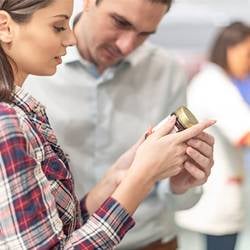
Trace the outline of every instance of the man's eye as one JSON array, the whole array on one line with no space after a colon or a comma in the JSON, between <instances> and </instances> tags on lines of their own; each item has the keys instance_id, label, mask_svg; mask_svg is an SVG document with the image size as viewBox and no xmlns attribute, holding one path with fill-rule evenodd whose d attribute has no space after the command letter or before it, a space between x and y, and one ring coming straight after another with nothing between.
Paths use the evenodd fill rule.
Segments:
<instances>
[{"instance_id":1,"label":"man's eye","mask_svg":"<svg viewBox=\"0 0 250 250\"><path fill-rule=\"evenodd\" d=\"M122 20L115 18L114 19L115 25L119 27L127 27L128 25L128 23Z\"/></svg>"},{"instance_id":2,"label":"man's eye","mask_svg":"<svg viewBox=\"0 0 250 250\"><path fill-rule=\"evenodd\" d=\"M54 26L55 31L58 32L62 32L66 30L66 28L62 27L60 27Z\"/></svg>"}]
</instances>

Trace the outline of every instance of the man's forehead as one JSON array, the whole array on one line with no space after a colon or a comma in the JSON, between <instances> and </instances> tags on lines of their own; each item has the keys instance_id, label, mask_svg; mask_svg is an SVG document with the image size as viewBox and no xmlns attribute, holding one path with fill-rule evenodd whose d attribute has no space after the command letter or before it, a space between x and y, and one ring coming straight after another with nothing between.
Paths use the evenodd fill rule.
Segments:
<instances>
[{"instance_id":1,"label":"man's forehead","mask_svg":"<svg viewBox=\"0 0 250 250\"><path fill-rule=\"evenodd\" d=\"M157 5L161 5L164 8L166 8L166 12L171 6L171 4L172 0L141 0L136 0L137 3L141 3L142 7L143 7L144 4L151 4L153 6L157 4ZM101 5L101 3L109 4L110 3L114 3L114 1L115 0L94 0L96 3L96 5ZM115 2L116 2L121 5L125 3L129 4L131 1L127 0L116 0ZM135 3L135 1L133 0L132 2Z\"/></svg>"}]
</instances>

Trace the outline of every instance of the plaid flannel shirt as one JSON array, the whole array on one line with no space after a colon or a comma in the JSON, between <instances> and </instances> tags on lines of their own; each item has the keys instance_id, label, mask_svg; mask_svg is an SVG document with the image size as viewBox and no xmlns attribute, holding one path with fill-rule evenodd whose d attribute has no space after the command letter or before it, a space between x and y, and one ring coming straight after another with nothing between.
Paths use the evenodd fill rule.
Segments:
<instances>
[{"instance_id":1,"label":"plaid flannel shirt","mask_svg":"<svg viewBox=\"0 0 250 250\"><path fill-rule=\"evenodd\" d=\"M134 225L134 221L120 205L117 201L109 197L104 203L90 218L86 211L84 199L79 203L74 194L72 175L69 169L68 162L63 152L57 144L56 138L50 126L43 106L33 98L17 87L13 95L14 99L12 104L0 103L0 249L99 249L111 249L118 244L127 231Z\"/></svg>"}]
</instances>

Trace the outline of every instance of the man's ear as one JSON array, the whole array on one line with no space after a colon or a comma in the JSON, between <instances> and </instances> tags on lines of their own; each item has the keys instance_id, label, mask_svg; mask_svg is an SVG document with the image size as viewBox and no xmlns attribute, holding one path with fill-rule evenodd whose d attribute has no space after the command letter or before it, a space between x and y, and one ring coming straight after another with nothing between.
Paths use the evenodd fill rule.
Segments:
<instances>
[{"instance_id":1,"label":"man's ear","mask_svg":"<svg viewBox=\"0 0 250 250\"><path fill-rule=\"evenodd\" d=\"M13 37L12 27L11 26L12 20L10 16L6 11L0 10L0 41L4 43L10 43L12 41Z\"/></svg>"}]
</instances>

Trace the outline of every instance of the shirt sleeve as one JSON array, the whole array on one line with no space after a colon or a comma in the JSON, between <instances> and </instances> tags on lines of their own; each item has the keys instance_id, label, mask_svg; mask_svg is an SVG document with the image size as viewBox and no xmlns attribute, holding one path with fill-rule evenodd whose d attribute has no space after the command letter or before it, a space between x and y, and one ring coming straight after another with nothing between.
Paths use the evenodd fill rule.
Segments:
<instances>
[{"instance_id":1,"label":"shirt sleeve","mask_svg":"<svg viewBox=\"0 0 250 250\"><path fill-rule=\"evenodd\" d=\"M110 198L93 214L83 226L75 231L71 235L66 236L63 231L63 225L58 214L55 200L50 190L50 184L43 172L40 165L28 152L29 144L24 134L20 128L20 124L15 111L9 109L6 111L0 110L0 215L0 249L50 249L58 247L65 249L111 249L118 244L124 235L134 224L133 220L117 201Z\"/></svg>"},{"instance_id":2,"label":"shirt sleeve","mask_svg":"<svg viewBox=\"0 0 250 250\"><path fill-rule=\"evenodd\" d=\"M160 199L166 202L167 206L171 208L172 211L176 211L188 209L192 207L200 200L202 193L202 187L199 187L191 188L186 192L182 194L174 194L171 189L169 180L163 180L158 183L157 189L157 193Z\"/></svg>"}]
</instances>

